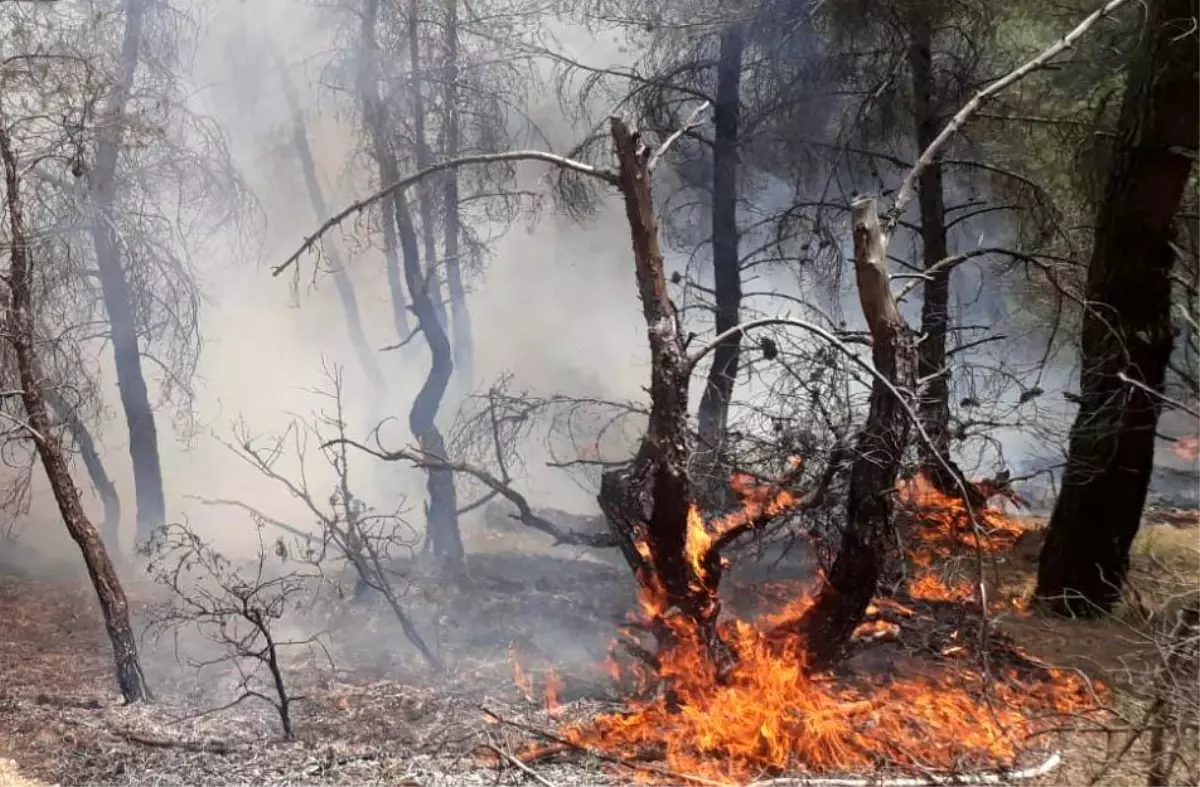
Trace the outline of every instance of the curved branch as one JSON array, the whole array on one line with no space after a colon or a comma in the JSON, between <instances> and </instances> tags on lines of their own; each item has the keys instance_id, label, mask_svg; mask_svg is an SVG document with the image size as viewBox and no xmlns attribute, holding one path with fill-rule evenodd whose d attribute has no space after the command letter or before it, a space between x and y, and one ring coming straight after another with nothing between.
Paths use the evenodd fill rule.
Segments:
<instances>
[{"instance_id":1,"label":"curved branch","mask_svg":"<svg viewBox=\"0 0 1200 787\"><path fill-rule=\"evenodd\" d=\"M329 231L350 217L392 194L403 190L437 173L469 165L529 160L543 161L559 167L597 178L614 186L617 180L614 172L545 151L527 150L494 153L470 155L439 162L406 176L370 195L351 204L322 223L312 235L306 237L300 247L282 263L271 269L271 276L278 276L290 267L305 253L311 249Z\"/></svg>"},{"instance_id":2,"label":"curved branch","mask_svg":"<svg viewBox=\"0 0 1200 787\"><path fill-rule=\"evenodd\" d=\"M469 475L477 479L494 492L504 497L516 506L519 514L510 516L526 525L554 538L555 545L562 544L603 548L615 547L619 544L612 534L593 534L564 529L535 513L524 496L507 484L486 471L465 463L447 460L422 452L403 449L391 452L374 449L347 438L340 438L322 444L322 449L337 444L347 445L369 454L384 461L407 461L420 468L450 471Z\"/></svg>"},{"instance_id":3,"label":"curved branch","mask_svg":"<svg viewBox=\"0 0 1200 787\"><path fill-rule=\"evenodd\" d=\"M1051 60L1063 52L1073 47L1078 40L1099 21L1107 17L1130 0L1110 0L1105 5L1090 15L1053 45L1021 66L977 93L959 110L922 154L917 162L907 174L886 217L885 224L889 232L894 229L901 214L913 196L916 182L922 171L933 163L937 156L953 136L965 123L988 99L1034 72L1049 65Z\"/></svg>"}]
</instances>

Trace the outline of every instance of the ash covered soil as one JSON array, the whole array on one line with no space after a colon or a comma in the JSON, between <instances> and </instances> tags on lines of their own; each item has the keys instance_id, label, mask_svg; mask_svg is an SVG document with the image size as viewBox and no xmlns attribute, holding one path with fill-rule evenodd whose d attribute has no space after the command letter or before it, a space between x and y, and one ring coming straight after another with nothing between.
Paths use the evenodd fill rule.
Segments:
<instances>
[{"instance_id":1,"label":"ash covered soil","mask_svg":"<svg viewBox=\"0 0 1200 787\"><path fill-rule=\"evenodd\" d=\"M94 597L82 577L45 579L0 561L0 784L383 784L404 785L479 784L620 784L647 776L580 754L530 763L536 777L506 759L549 731L625 708L628 687L616 687L604 663L618 627L635 604L634 582L619 558L548 546L536 536L505 533L471 555L469 583L444 588L417 577L405 600L427 639L436 645L449 670L438 676L422 663L383 601L352 605L327 586L315 588L302 613L277 627L280 634L302 639L320 630L327 650L292 650L283 657L289 691L300 699L292 709L296 740L283 741L276 711L254 697L227 707L239 694L236 674L227 665L193 666L218 652L196 634L142 639L142 657L156 702L124 707L113 679L111 654ZM786 603L815 572L806 548L736 559L721 589L724 608L748 619ZM928 665L928 653L946 649L970 624L961 605L925 605L918 616L934 622L921 631L903 629L898 641L872 644L845 665L852 672L890 671L905 661ZM1072 660L1064 642L1086 642L1093 658L1097 642L1113 643L1113 634L1075 621L1049 638L1041 623L994 620L1029 651L1055 663ZM1030 583L1040 536L1035 530L1001 561L1007 567L998 593L1018 596ZM162 589L131 579L127 590L139 620L162 598ZM1071 783L1070 767L1028 783ZM543 698L548 684L557 686L558 707L550 713ZM519 689L514 660L530 688ZM1041 750L1027 764L1046 758Z\"/></svg>"},{"instance_id":2,"label":"ash covered soil","mask_svg":"<svg viewBox=\"0 0 1200 787\"><path fill-rule=\"evenodd\" d=\"M535 736L487 718L484 708L511 722L545 730L623 707L604 662L611 640L635 600L633 582L626 568L566 549L472 554L467 586L409 589L408 604L427 639L437 643L448 672L438 676L424 666L382 601L351 605L326 588L317 590L302 619L278 629L299 639L321 630L328 652L292 649L284 658L290 692L304 698L293 706L294 741L283 741L275 709L256 698L222 709L239 695L235 675L226 664L197 668L192 663L217 655L212 645L195 636L141 638L141 653L156 702L125 707L115 686L110 650L95 599L83 578L48 580L0 563L0 784L177 784L516 784L530 781L526 773L498 762L494 749L514 753ZM763 560L733 572L727 606L749 610L757 603L763 583L795 580L811 572L798 553L773 566ZM622 783L610 766L584 758L536 764L538 774L556 784ZM161 589L130 581L127 591L138 619L161 598ZM547 680L559 684L557 710L548 713L543 696ZM514 680L514 658L533 685L523 693Z\"/></svg>"}]
</instances>

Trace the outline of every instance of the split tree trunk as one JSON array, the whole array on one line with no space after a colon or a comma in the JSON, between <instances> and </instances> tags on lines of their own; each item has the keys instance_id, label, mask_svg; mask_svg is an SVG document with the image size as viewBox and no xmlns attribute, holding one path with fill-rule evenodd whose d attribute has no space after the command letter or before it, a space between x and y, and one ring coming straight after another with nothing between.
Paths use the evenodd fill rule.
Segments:
<instances>
[{"instance_id":1,"label":"split tree trunk","mask_svg":"<svg viewBox=\"0 0 1200 787\"><path fill-rule=\"evenodd\" d=\"M712 254L715 296L715 329L718 335L739 325L742 295L737 216L738 132L744 30L741 24L734 24L722 32L717 67L717 81L714 121L712 204ZM721 509L731 498L727 474L723 470L728 414L739 366L741 337L739 333L724 339L715 348L698 411L699 462L696 467L707 508Z\"/></svg>"},{"instance_id":2,"label":"split tree trunk","mask_svg":"<svg viewBox=\"0 0 1200 787\"><path fill-rule=\"evenodd\" d=\"M332 265L332 274L342 307L348 335L363 370L377 399L382 396L386 384L375 355L368 342L363 327L354 286L335 245L326 242L323 248ZM318 222L323 222L330 216L321 188L301 106L293 84L284 69L282 61L276 57L293 123L293 143L299 159L310 201ZM390 223L391 218L385 215L383 223Z\"/></svg>"},{"instance_id":3,"label":"split tree trunk","mask_svg":"<svg viewBox=\"0 0 1200 787\"><path fill-rule=\"evenodd\" d=\"M910 416L893 389L908 397L915 387L917 358L915 337L899 312L889 288L886 251L887 241L880 224L874 198L861 198L852 203L854 262L859 299L870 330L874 368L890 386L877 378L872 384L867 422L856 438L847 499L847 519L838 555L812 609L794 626L785 625L780 633L802 632L813 667L825 666L837 659L848 644L876 590L888 556L896 550L892 500L910 429Z\"/></svg>"},{"instance_id":4,"label":"split tree trunk","mask_svg":"<svg viewBox=\"0 0 1200 787\"><path fill-rule=\"evenodd\" d=\"M79 451L86 470L103 507L104 516L100 529L104 541L108 548L120 554L120 538L121 508L119 494L104 466L91 433L73 410L55 390L49 389L44 392L44 401L66 427Z\"/></svg>"},{"instance_id":5,"label":"split tree trunk","mask_svg":"<svg viewBox=\"0 0 1200 787\"><path fill-rule=\"evenodd\" d=\"M98 123L96 155L90 178L91 214L90 225L102 293L109 319L119 393L129 431L137 513L137 537L142 540L165 521L165 500L155 421L142 369L134 308L115 227L113 211L116 200L116 172L122 141L125 111L133 84L142 40L146 0L126 0L124 36L116 72Z\"/></svg>"},{"instance_id":6,"label":"split tree trunk","mask_svg":"<svg viewBox=\"0 0 1200 787\"><path fill-rule=\"evenodd\" d=\"M1068 464L1040 557L1036 593L1051 610L1066 614L1091 615L1110 610L1119 597L1128 566L1130 546L1137 532L1152 469L1160 399L1120 379L1123 374L1154 391L1162 392L1173 340L1170 318L1173 227L1200 139L1196 119L1200 111L1197 92L1197 0L1159 0L1148 4L1147 26L1130 68L1106 188L1098 211L1082 332L1081 405L1071 432Z\"/></svg>"},{"instance_id":7,"label":"split tree trunk","mask_svg":"<svg viewBox=\"0 0 1200 787\"><path fill-rule=\"evenodd\" d=\"M460 255L461 225L458 173L457 169L451 169L445 176L444 195L444 252L451 311L454 368L458 378L460 391L469 392L474 389L474 355L473 330L465 293ZM444 108L445 120L445 159L458 158L460 145L460 126L457 83L459 77L458 0L446 0L446 56Z\"/></svg>"},{"instance_id":8,"label":"split tree trunk","mask_svg":"<svg viewBox=\"0 0 1200 787\"><path fill-rule=\"evenodd\" d=\"M98 598L113 651L118 681L124 700L134 702L150 699L150 695L140 664L124 591L100 534L84 512L58 437L54 432L41 388L44 378L34 343L34 305L32 301L32 271L20 197L19 171L4 117L0 116L0 148L5 174L7 209L11 235L7 324L21 385L21 397L35 444L61 515L71 537L80 548L89 576Z\"/></svg>"},{"instance_id":9,"label":"split tree trunk","mask_svg":"<svg viewBox=\"0 0 1200 787\"><path fill-rule=\"evenodd\" d=\"M687 617L715 664L727 660L727 652L715 629L720 606L710 578L699 576L686 555L688 520L692 497L687 468L692 448L688 421L688 385L690 369L675 308L668 296L647 165L649 155L635 130L623 119L612 118L611 129L619 164L618 186L622 194L632 239L637 285L647 328L651 359L651 408L646 433L631 465L626 471L605 473L599 501L643 589L650 593L663 618L673 609ZM663 625L657 633L661 647L669 647L671 627Z\"/></svg>"},{"instance_id":10,"label":"split tree trunk","mask_svg":"<svg viewBox=\"0 0 1200 787\"><path fill-rule=\"evenodd\" d=\"M924 429L931 441L919 445L920 467L944 494L960 495L956 479L947 472L943 461L949 458L950 440L949 417L950 374L946 352L949 321L950 268L943 267L929 274L929 279L924 283L920 333L924 336L918 348L918 378L926 380L919 399L918 412ZM932 67L932 22L930 10L919 5L911 16L909 53L917 150L918 156L931 145L940 131L940 121L934 99L935 79ZM927 271L948 257L943 180L940 161L936 160L920 172L918 183L923 266Z\"/></svg>"}]
</instances>

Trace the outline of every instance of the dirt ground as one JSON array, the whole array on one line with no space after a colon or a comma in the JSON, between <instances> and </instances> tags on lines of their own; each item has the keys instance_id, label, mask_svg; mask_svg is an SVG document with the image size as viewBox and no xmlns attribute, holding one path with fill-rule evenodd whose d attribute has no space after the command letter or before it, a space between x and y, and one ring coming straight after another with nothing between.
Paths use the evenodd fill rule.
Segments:
<instances>
[{"instance_id":1,"label":"dirt ground","mask_svg":"<svg viewBox=\"0 0 1200 787\"><path fill-rule=\"evenodd\" d=\"M597 560L574 550L547 548L541 539L508 535L507 550L473 556L470 588L436 588L413 601L422 630L430 632L450 670L436 677L419 662L382 606L347 611L345 604L314 600L305 625L321 624L330 656L304 651L290 658L288 677L293 692L305 698L295 704L296 741L284 742L272 707L253 699L216 711L236 696L229 671L189 665L207 652L204 642L143 639L141 650L157 702L126 708L114 688L110 653L96 605L81 577L42 579L9 562L0 569L0 785L65 784L316 784L387 783L396 785L629 783L632 772L584 758L535 764L536 778L502 760L531 739L517 724L541 730L622 708L621 697L602 665L616 627L634 602L632 581L617 561ZM994 616L993 625L1039 659L1108 677L1125 663L1128 621L1062 621L1015 613ZM811 577L812 567L801 548L783 559L738 566L727 581L727 608L748 613L772 585ZM1160 563L1196 572L1200 545L1195 525L1152 525L1140 541L1136 565L1149 572ZM1029 590L1040 537L1034 522L1028 535L994 567L993 595L1004 602ZM1037 783L1073 784L1086 778L1106 749L1088 738L1067 736L1061 746L1068 764ZM562 686L556 713L546 711L541 697L549 666ZM129 591L139 618L155 598L154 589L135 583ZM514 683L514 657L534 685L528 697ZM1143 777L1117 769L1107 783L1143 782ZM497 723L485 710L511 723Z\"/></svg>"}]
</instances>

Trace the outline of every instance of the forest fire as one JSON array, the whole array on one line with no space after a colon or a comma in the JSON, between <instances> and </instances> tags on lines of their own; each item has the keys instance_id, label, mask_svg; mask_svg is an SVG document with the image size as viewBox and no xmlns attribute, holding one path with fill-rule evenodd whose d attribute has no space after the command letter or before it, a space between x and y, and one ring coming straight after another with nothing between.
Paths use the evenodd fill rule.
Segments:
<instances>
[{"instance_id":1,"label":"forest fire","mask_svg":"<svg viewBox=\"0 0 1200 787\"><path fill-rule=\"evenodd\" d=\"M963 500L941 493L925 476L917 475L898 484L899 500L912 513L907 558L919 569L908 583L908 594L915 599L930 601L968 601L975 595L972 583L962 578L946 578L932 568L935 561L947 559L959 548L990 554L1006 551L1013 547L1024 531L1020 524L990 506L970 510Z\"/></svg>"},{"instance_id":2,"label":"forest fire","mask_svg":"<svg viewBox=\"0 0 1200 787\"><path fill-rule=\"evenodd\" d=\"M1172 453L1181 460L1194 462L1200 459L1200 438L1195 435L1188 435L1177 439L1172 443L1171 448Z\"/></svg>"},{"instance_id":3,"label":"forest fire","mask_svg":"<svg viewBox=\"0 0 1200 787\"><path fill-rule=\"evenodd\" d=\"M672 646L659 652L653 676L641 662L621 669L613 658L609 666L621 677L633 677L641 687L657 683L661 691L652 698L632 701L627 711L598 717L558 733L571 743L630 760L662 759L670 771L722 783L745 783L774 774L941 770L957 772L973 768L1006 768L1013 764L1039 713L1088 707L1086 687L1072 675L1046 670L1019 673L1008 668L986 680L984 673L965 664L961 655L971 653L968 644L955 642L939 656L957 656L953 668L897 657L906 666L885 676L869 672L847 679L807 669L806 645L798 635L779 642L780 626L802 615L814 603L810 587L758 621L727 620L717 627L735 655L731 669L718 668L689 617L665 614L661 586L649 581L643 587L640 622L665 624L676 634ZM906 499L920 504L915 557L931 563L956 543L974 545L975 540L959 520L966 513L956 501L939 496L919 480ZM785 511L797 498L739 479L744 509L706 525L694 506L689 518L688 557L702 578L709 548L720 535L766 510ZM898 640L916 611L896 600L881 598L872 603L853 638L860 643ZM927 571L908 588L913 599L960 601L971 596L970 585L948 587ZM995 511L976 512L987 537L980 544L991 551L1013 543L1018 527ZM655 773L642 773L647 782L660 778Z\"/></svg>"}]
</instances>

